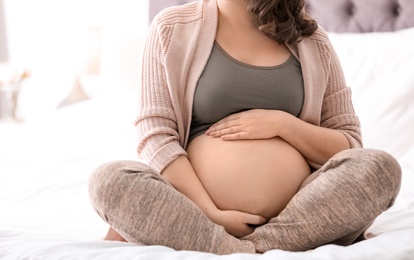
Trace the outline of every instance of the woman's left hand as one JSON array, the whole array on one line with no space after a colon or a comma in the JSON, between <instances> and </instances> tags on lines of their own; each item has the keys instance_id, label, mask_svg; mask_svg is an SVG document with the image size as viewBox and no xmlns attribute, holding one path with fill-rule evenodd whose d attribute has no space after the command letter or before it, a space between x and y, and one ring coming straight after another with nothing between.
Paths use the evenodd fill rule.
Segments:
<instances>
[{"instance_id":1,"label":"woman's left hand","mask_svg":"<svg viewBox=\"0 0 414 260\"><path fill-rule=\"evenodd\" d=\"M224 140L259 139L268 139L277 136L277 125L276 120L278 119L274 116L281 111L258 109L254 109L233 114L226 117L211 126L206 132L207 135L217 138L221 138Z\"/></svg>"}]
</instances>

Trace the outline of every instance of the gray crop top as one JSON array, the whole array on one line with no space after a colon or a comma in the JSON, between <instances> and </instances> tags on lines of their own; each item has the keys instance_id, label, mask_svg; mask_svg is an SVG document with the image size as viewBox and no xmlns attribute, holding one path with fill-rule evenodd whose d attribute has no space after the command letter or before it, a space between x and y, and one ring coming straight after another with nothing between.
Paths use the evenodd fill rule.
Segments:
<instances>
[{"instance_id":1,"label":"gray crop top","mask_svg":"<svg viewBox=\"0 0 414 260\"><path fill-rule=\"evenodd\" d=\"M304 95L304 86L301 68L299 61L292 55L281 65L269 67L261 67L249 65L236 60L229 55L220 47L218 43L215 43L211 54L204 70L198 82L195 93L193 107L192 118L189 141L204 133L212 124L229 115L234 113L252 109L267 109L282 110L295 116L299 116L303 105Z\"/></svg>"}]
</instances>

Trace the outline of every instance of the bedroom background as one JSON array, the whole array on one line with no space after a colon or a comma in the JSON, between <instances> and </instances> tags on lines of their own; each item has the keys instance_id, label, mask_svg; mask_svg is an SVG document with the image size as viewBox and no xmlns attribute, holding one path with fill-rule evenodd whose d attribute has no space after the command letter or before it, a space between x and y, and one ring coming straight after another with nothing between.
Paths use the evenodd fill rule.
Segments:
<instances>
[{"instance_id":1,"label":"bedroom background","mask_svg":"<svg viewBox=\"0 0 414 260\"><path fill-rule=\"evenodd\" d=\"M68 103L91 97L114 94L136 88L140 62L140 53L149 23L149 0L109 0L105 1L93 0L63 0L59 1L47 0L0 0L0 60L3 64L8 63L14 67L27 69L31 76L24 81L18 99L17 115L19 119L27 121L34 120Z\"/></svg>"},{"instance_id":2,"label":"bedroom background","mask_svg":"<svg viewBox=\"0 0 414 260\"><path fill-rule=\"evenodd\" d=\"M372 238L348 247L326 245L307 252L287 252L275 249L263 255L236 254L222 257L197 252L179 251L160 246L138 246L128 243L100 241L108 227L92 209L88 199L87 186L88 175L99 165L111 160L137 160L134 122L136 110L140 58L150 18L162 8L191 1L187 0L0 0L0 61L8 61L19 68L28 68L31 76L24 80L19 98L18 122L0 119L0 260L30 259L54 260L63 259L244 259L248 260L267 259L336 259L340 260L403 259L414 259L414 137L414 75L414 0L308 0L314 13L330 28L329 36L341 61L348 85L352 88L355 109L361 120L365 147L380 148L393 154L401 164L403 171L403 180L400 194L392 208L377 219L368 231ZM72 105L63 105L79 100L83 100ZM343 29L352 29L347 33L343 33Z\"/></svg>"}]
</instances>

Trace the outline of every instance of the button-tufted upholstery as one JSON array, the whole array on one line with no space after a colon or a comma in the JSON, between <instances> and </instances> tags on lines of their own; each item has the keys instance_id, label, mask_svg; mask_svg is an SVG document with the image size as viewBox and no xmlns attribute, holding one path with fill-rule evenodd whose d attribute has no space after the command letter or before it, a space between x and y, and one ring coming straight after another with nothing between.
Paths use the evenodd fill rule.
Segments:
<instances>
[{"instance_id":1,"label":"button-tufted upholstery","mask_svg":"<svg viewBox=\"0 0 414 260\"><path fill-rule=\"evenodd\" d=\"M323 28L329 31L338 32L373 32L392 31L410 27L414 27L414 0L307 0L307 9ZM196 0L150 0L150 16L152 20L154 15L167 6L178 5L194 1Z\"/></svg>"},{"instance_id":2,"label":"button-tufted upholstery","mask_svg":"<svg viewBox=\"0 0 414 260\"><path fill-rule=\"evenodd\" d=\"M316 20L328 31L341 32L374 32L393 31L414 26L414 0L308 0L307 5L307 9Z\"/></svg>"}]
</instances>

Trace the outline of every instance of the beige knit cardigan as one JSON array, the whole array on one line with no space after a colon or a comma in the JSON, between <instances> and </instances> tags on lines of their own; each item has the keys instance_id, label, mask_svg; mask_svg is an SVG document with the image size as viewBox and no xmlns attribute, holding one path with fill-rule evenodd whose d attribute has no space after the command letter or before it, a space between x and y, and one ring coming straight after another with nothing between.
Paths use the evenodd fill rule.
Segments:
<instances>
[{"instance_id":1,"label":"beige knit cardigan","mask_svg":"<svg viewBox=\"0 0 414 260\"><path fill-rule=\"evenodd\" d=\"M187 145L191 120L193 100L197 82L207 62L214 43L218 21L217 0L200 0L192 3L167 9L160 13L152 22L143 55L143 66L138 115L135 122L139 139L138 150L138 155L156 170L160 172L180 155L187 155L185 150ZM342 69L338 59L325 32L320 27L312 36L287 46L301 63L304 81L305 95L303 107L298 118L315 125L338 130L345 135L352 147L362 147L359 119L354 112L351 97L351 90L346 85Z\"/></svg>"}]
</instances>

